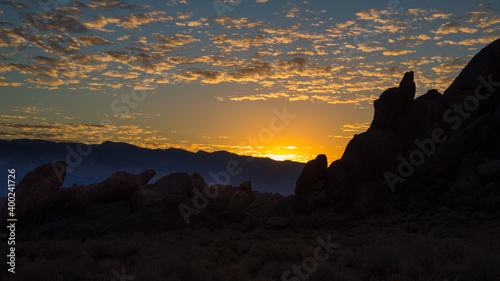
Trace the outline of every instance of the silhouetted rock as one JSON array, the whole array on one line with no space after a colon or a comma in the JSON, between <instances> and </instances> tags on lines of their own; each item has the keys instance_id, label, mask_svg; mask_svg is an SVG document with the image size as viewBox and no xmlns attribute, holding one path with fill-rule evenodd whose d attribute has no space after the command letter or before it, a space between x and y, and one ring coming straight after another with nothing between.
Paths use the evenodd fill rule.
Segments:
<instances>
[{"instance_id":1,"label":"silhouetted rock","mask_svg":"<svg viewBox=\"0 0 500 281\"><path fill-rule=\"evenodd\" d=\"M406 110L413 100L415 95L415 90L414 75L412 71L407 73L406 72L398 88L391 88L383 92L380 96L378 100L374 101L374 107L375 109L374 118L369 129L393 129L395 123L400 115Z\"/></svg>"},{"instance_id":2,"label":"silhouetted rock","mask_svg":"<svg viewBox=\"0 0 500 281\"><path fill-rule=\"evenodd\" d=\"M320 189L324 187L325 182L327 174L327 170L328 164L326 155L320 154L315 159L308 162L297 180L295 190L296 195L309 193L316 189ZM323 184L320 183L316 185L315 184L323 180Z\"/></svg>"},{"instance_id":3,"label":"silhouetted rock","mask_svg":"<svg viewBox=\"0 0 500 281\"><path fill-rule=\"evenodd\" d=\"M86 189L83 193L76 198L79 207L85 207L92 204L99 203L103 203L124 200L128 200L133 193L141 186L146 185L151 178L157 173L153 170L147 170L137 175L135 175L125 172L118 172L114 174L101 183L95 184L88 187Z\"/></svg>"},{"instance_id":4,"label":"silhouetted rock","mask_svg":"<svg viewBox=\"0 0 500 281\"><path fill-rule=\"evenodd\" d=\"M342 210L351 206L353 202L357 184L362 181L373 180L379 176L391 166L398 153L398 148L394 145L397 141L395 133L390 130L379 130L373 129L354 136L347 146L341 159L332 163L328 169L327 187L327 191L330 203L338 210Z\"/></svg>"},{"instance_id":5,"label":"silhouetted rock","mask_svg":"<svg viewBox=\"0 0 500 281\"><path fill-rule=\"evenodd\" d=\"M231 199L227 205L227 207L231 209L240 211L250 205L252 201L252 197L245 192L239 190L234 192Z\"/></svg>"},{"instance_id":6,"label":"silhouetted rock","mask_svg":"<svg viewBox=\"0 0 500 281\"><path fill-rule=\"evenodd\" d=\"M289 221L287 218L279 217L270 217L267 221L267 228L277 230L283 230L289 228Z\"/></svg>"},{"instance_id":7,"label":"silhouetted rock","mask_svg":"<svg viewBox=\"0 0 500 281\"><path fill-rule=\"evenodd\" d=\"M491 178L500 175L500 160L493 160L478 166L477 169L478 175L484 178Z\"/></svg>"},{"instance_id":8,"label":"silhouetted rock","mask_svg":"<svg viewBox=\"0 0 500 281\"><path fill-rule=\"evenodd\" d=\"M116 202L108 203L104 203L94 204L87 207L82 213L84 217L95 221L99 221L99 223L104 224L115 223L128 217L131 212L128 201L118 201Z\"/></svg>"},{"instance_id":9,"label":"silhouetted rock","mask_svg":"<svg viewBox=\"0 0 500 281\"><path fill-rule=\"evenodd\" d=\"M16 216L24 216L33 215L48 208L48 203L50 199L55 193L59 191L63 183L67 167L66 163L62 162L56 162L43 165L30 172L21 180L16 188Z\"/></svg>"},{"instance_id":10,"label":"silhouetted rock","mask_svg":"<svg viewBox=\"0 0 500 281\"><path fill-rule=\"evenodd\" d=\"M252 195L253 191L252 190L252 186L250 181L244 181L238 186L238 190L242 191L248 194L248 195Z\"/></svg>"},{"instance_id":11,"label":"silhouetted rock","mask_svg":"<svg viewBox=\"0 0 500 281\"><path fill-rule=\"evenodd\" d=\"M445 108L443 101L443 95L434 89L427 92L427 93L415 99L401 114L395 122L395 131L397 134L399 147L404 148L412 144L416 137L428 137L440 122L442 118Z\"/></svg>"},{"instance_id":12,"label":"silhouetted rock","mask_svg":"<svg viewBox=\"0 0 500 281\"><path fill-rule=\"evenodd\" d=\"M210 191L211 189L211 193L216 193L217 195L212 201L217 204L227 206L231 200L235 192L240 191L245 193L251 197L253 196L253 193L250 181L244 181L246 182L242 182L239 186L224 185L220 184L212 185Z\"/></svg>"},{"instance_id":13,"label":"silhouetted rock","mask_svg":"<svg viewBox=\"0 0 500 281\"><path fill-rule=\"evenodd\" d=\"M298 213L306 214L310 214L315 210L322 207L326 206L328 202L325 190L316 190L309 193L295 196L293 201L291 205L292 208L295 208Z\"/></svg>"},{"instance_id":14,"label":"silhouetted rock","mask_svg":"<svg viewBox=\"0 0 500 281\"><path fill-rule=\"evenodd\" d=\"M192 175L185 173L173 173L161 178L154 184L154 188L162 189L166 191L167 195L178 195L190 197L194 197L193 189L197 189L198 191L203 192L206 184L202 176L196 173Z\"/></svg>"},{"instance_id":15,"label":"silhouetted rock","mask_svg":"<svg viewBox=\"0 0 500 281\"><path fill-rule=\"evenodd\" d=\"M469 170L474 171L476 171L478 166L487 162L488 162L488 159L480 154L476 152L473 152L466 154L462 159L457 171L457 177L459 177L467 171Z\"/></svg>"},{"instance_id":16,"label":"silhouetted rock","mask_svg":"<svg viewBox=\"0 0 500 281\"><path fill-rule=\"evenodd\" d=\"M159 206L163 204L166 197L166 192L159 188L153 188L141 188L135 191L132 195L130 199L130 206L133 211L137 210L141 208Z\"/></svg>"},{"instance_id":17,"label":"silhouetted rock","mask_svg":"<svg viewBox=\"0 0 500 281\"><path fill-rule=\"evenodd\" d=\"M498 96L498 89L500 81L500 40L496 40L484 48L477 54L473 57L467 65L444 93L444 96L450 99L453 97L461 95L476 95L476 89L479 87L483 93L486 90L494 89L496 83L496 93ZM491 82L489 83L483 83L485 82Z\"/></svg>"},{"instance_id":18,"label":"silhouetted rock","mask_svg":"<svg viewBox=\"0 0 500 281\"><path fill-rule=\"evenodd\" d=\"M490 132L491 116L484 116L474 123L463 129L451 138L446 136L447 138L445 142L435 149L435 152L425 158L425 162L416 169L416 173L423 182L431 182L439 177L444 178L452 178L456 175L456 171L463 157L475 148L486 139Z\"/></svg>"}]
</instances>

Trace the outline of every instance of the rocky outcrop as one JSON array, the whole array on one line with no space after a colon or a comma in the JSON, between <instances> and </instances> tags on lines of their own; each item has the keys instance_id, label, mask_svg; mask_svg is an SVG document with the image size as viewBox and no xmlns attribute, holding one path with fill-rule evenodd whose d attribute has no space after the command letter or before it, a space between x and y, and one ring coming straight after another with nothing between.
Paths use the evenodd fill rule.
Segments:
<instances>
[{"instance_id":1,"label":"rocky outcrop","mask_svg":"<svg viewBox=\"0 0 500 281\"><path fill-rule=\"evenodd\" d=\"M240 191L235 191L227 206L227 207L231 209L240 211L250 205L252 201L252 197L248 194L246 192Z\"/></svg>"},{"instance_id":2,"label":"rocky outcrop","mask_svg":"<svg viewBox=\"0 0 500 281\"><path fill-rule=\"evenodd\" d=\"M390 168L399 151L398 147L394 144L397 142L396 134L391 130L387 129L372 129L365 132L354 136L347 146L342 158L332 163L328 169L327 190L329 202L336 210L342 211L353 205L359 182L377 179L386 170Z\"/></svg>"},{"instance_id":3,"label":"rocky outcrop","mask_svg":"<svg viewBox=\"0 0 500 281\"><path fill-rule=\"evenodd\" d=\"M23 224L19 226L19 231L30 229L30 237L82 237L99 235L114 232L152 232L184 228L200 224L241 224L246 221L250 213L259 216L277 200L283 197L274 194L254 192L250 181L242 182L239 186L221 185L208 186L199 174L173 173L161 178L154 183L147 184L156 173L153 169L135 175L125 172L118 172L99 183L83 186L76 185L62 189L60 178L64 179L66 165L62 162L56 162L57 169L53 168L54 164L50 163L39 167L27 174L17 187L19 207L17 213L18 217L23 217ZM1 198L0 207L5 218L7 212L7 198Z\"/></svg>"},{"instance_id":4,"label":"rocky outcrop","mask_svg":"<svg viewBox=\"0 0 500 281\"><path fill-rule=\"evenodd\" d=\"M76 202L75 205L82 208L92 204L101 203L105 203L129 199L132 194L140 187L147 184L150 179L157 173L153 170L147 170L139 174L135 175L125 172L117 172L102 182L97 184L92 185L86 188L84 192L76 198Z\"/></svg>"},{"instance_id":5,"label":"rocky outcrop","mask_svg":"<svg viewBox=\"0 0 500 281\"><path fill-rule=\"evenodd\" d=\"M493 91L497 91L497 95L500 81L500 73L499 69L500 63L500 40L496 40L484 48L470 60L470 61L444 93L444 95L448 100L452 100L452 98L463 95L470 96L475 95L478 89L481 91L487 90L491 92Z\"/></svg>"},{"instance_id":6,"label":"rocky outcrop","mask_svg":"<svg viewBox=\"0 0 500 281\"><path fill-rule=\"evenodd\" d=\"M203 178L199 174L195 173L192 175L185 173L173 173L161 178L154 184L154 188L164 190L167 195L173 195L188 196L192 197L194 195L193 190L196 189L202 192L205 188L206 184Z\"/></svg>"},{"instance_id":7,"label":"rocky outcrop","mask_svg":"<svg viewBox=\"0 0 500 281\"><path fill-rule=\"evenodd\" d=\"M496 180L500 158L500 93L500 38L486 47L475 56L443 94L434 89L415 99L416 86L413 71L406 72L399 85L384 91L374 103L374 117L369 129L365 132L354 136L347 146L342 157L329 165L327 172L327 178L325 190L328 198L328 206L339 212L353 210L363 214L376 209L386 209L388 203L399 201L396 208L400 208L404 201L429 200L419 206L434 204L440 202L459 202L450 198L460 193L451 190L474 190L477 194L482 194L487 181ZM311 183L304 180L307 175L318 175L323 173L323 167L312 170L313 163L308 163L297 182L296 193L299 198L311 190Z\"/></svg>"},{"instance_id":8,"label":"rocky outcrop","mask_svg":"<svg viewBox=\"0 0 500 281\"><path fill-rule=\"evenodd\" d=\"M163 203L166 198L166 193L162 190L158 188L144 187L139 189L133 193L130 199L130 205L133 211L143 208L159 206Z\"/></svg>"},{"instance_id":9,"label":"rocky outcrop","mask_svg":"<svg viewBox=\"0 0 500 281\"><path fill-rule=\"evenodd\" d=\"M397 88L391 88L385 91L380 95L379 99L374 102L375 112L374 118L370 127L370 129L392 129L399 116L404 113L407 108L409 107L415 96L414 72L412 71L406 73Z\"/></svg>"},{"instance_id":10,"label":"rocky outcrop","mask_svg":"<svg viewBox=\"0 0 500 281\"><path fill-rule=\"evenodd\" d=\"M15 190L16 194L16 215L19 217L35 215L48 207L51 199L60 189L63 183L66 174L67 166L65 162L55 162L43 165L28 173L19 183Z\"/></svg>"},{"instance_id":11,"label":"rocky outcrop","mask_svg":"<svg viewBox=\"0 0 500 281\"><path fill-rule=\"evenodd\" d=\"M295 190L295 194L306 194L318 189L323 189L326 183L327 169L328 164L326 155L320 154L315 159L308 162L297 180Z\"/></svg>"}]
</instances>

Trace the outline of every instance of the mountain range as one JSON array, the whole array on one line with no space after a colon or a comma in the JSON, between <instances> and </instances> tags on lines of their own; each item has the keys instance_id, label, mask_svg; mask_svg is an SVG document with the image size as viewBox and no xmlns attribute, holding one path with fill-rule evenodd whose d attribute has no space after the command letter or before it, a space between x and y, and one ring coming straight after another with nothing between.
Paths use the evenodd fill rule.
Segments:
<instances>
[{"instance_id":1,"label":"mountain range","mask_svg":"<svg viewBox=\"0 0 500 281\"><path fill-rule=\"evenodd\" d=\"M53 161L64 161L69 165L63 186L84 185L102 181L115 172L122 171L136 174L148 169L154 169L157 173L151 182L171 173L176 172L197 173L201 175L207 183L214 184L218 183L236 185L244 181L251 181L254 189L263 192L277 192L283 195L289 195L293 193L295 183L305 164L291 161L277 161L267 158L259 158L239 155L223 151L211 152L199 151L195 153L180 149L173 148L163 149L147 149L124 143L119 143L106 141L98 145L87 145L79 143L72 143L54 142L42 140L16 139L18 140L0 140L0 167L4 172L8 169L15 169L18 182L30 171L39 166ZM0 197L6 196L7 189L1 189Z\"/></svg>"}]
</instances>

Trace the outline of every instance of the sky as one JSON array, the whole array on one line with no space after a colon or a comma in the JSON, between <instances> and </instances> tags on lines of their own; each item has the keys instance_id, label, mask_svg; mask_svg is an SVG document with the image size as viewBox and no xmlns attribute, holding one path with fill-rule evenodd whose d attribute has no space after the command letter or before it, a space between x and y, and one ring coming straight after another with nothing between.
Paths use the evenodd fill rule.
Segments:
<instances>
[{"instance_id":1,"label":"sky","mask_svg":"<svg viewBox=\"0 0 500 281\"><path fill-rule=\"evenodd\" d=\"M500 3L475 1L355 0L346 1L210 0L123 1L119 0L91 1L52 0L13 1L0 1L0 138L6 140L23 138L96 144L106 141L124 142L148 148L179 148L191 151L229 151L239 154L305 162L325 153L330 163L340 157L352 136L366 130L373 118L373 102L385 89L397 86L405 71L414 70L418 97L431 89L444 91L467 63L481 48L500 37Z\"/></svg>"}]
</instances>

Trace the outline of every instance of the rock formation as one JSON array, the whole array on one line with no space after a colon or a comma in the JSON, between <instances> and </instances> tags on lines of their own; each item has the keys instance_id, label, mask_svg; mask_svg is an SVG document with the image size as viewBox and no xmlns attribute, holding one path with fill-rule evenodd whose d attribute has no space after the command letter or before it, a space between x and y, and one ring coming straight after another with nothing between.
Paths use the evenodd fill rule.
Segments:
<instances>
[{"instance_id":1,"label":"rock formation","mask_svg":"<svg viewBox=\"0 0 500 281\"><path fill-rule=\"evenodd\" d=\"M327 158L325 154L320 154L315 159L308 162L297 180L295 190L295 194L306 194L318 189L323 189L326 183L327 169Z\"/></svg>"},{"instance_id":2,"label":"rock formation","mask_svg":"<svg viewBox=\"0 0 500 281\"><path fill-rule=\"evenodd\" d=\"M421 203L446 202L452 194L457 195L451 190L458 186L477 187L474 192L481 193L488 183L484 180L495 182L498 169L497 164L500 158L500 93L500 39L484 48L475 56L443 94L433 89L415 99L415 90L414 75L412 71L405 73L398 87L391 88L383 92L374 103L374 119L366 132L354 136L347 146L341 159L332 162L328 168L325 190L328 198L327 206L339 212L352 211L370 212L372 207L377 208L395 201L414 200L421 198ZM315 160L307 164L297 183L295 193L298 198L311 190L311 183L303 184L306 175L318 175L323 173L323 167L318 167L316 172L311 169Z\"/></svg>"},{"instance_id":3,"label":"rock formation","mask_svg":"<svg viewBox=\"0 0 500 281\"><path fill-rule=\"evenodd\" d=\"M43 165L28 173L19 183L15 190L16 196L16 216L21 217L36 215L41 210L48 208L52 197L55 196L62 186L66 173L67 165L63 162L56 162Z\"/></svg>"}]
</instances>

